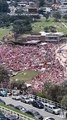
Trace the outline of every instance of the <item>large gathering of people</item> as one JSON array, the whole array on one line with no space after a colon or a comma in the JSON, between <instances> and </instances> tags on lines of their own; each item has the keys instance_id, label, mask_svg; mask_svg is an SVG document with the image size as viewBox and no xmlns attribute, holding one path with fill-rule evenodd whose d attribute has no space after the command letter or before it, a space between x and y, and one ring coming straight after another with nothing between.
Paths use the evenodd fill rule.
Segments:
<instances>
[{"instance_id":1,"label":"large gathering of people","mask_svg":"<svg viewBox=\"0 0 67 120\"><path fill-rule=\"evenodd\" d=\"M58 84L63 82L64 73L64 69L63 67L58 60L58 59L55 58L55 51L57 46L55 44L51 43L47 43L47 44L36 46L23 46L15 45L17 46L11 45L6 44L0 45L0 64L7 68L8 70L8 67L11 71L12 70L16 72L18 71L31 70L39 71L39 75L34 78L33 78L31 83L33 87L33 89L40 90L42 90L42 88L45 82L48 81L53 83Z\"/></svg>"}]
</instances>

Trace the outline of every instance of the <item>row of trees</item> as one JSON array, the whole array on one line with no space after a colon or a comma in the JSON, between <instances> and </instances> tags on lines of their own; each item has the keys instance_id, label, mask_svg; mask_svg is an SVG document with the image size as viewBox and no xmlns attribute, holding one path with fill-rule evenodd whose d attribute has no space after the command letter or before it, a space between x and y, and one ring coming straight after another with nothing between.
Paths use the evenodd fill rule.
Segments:
<instances>
[{"instance_id":1,"label":"row of trees","mask_svg":"<svg viewBox=\"0 0 67 120\"><path fill-rule=\"evenodd\" d=\"M15 32L17 34L22 34L28 32L32 30L31 23L32 19L30 17L26 16L19 16L21 15L15 16L11 16L4 13L2 13L4 14L0 13L0 27L9 27L10 25L13 26L13 30L12 28L13 32Z\"/></svg>"}]
</instances>

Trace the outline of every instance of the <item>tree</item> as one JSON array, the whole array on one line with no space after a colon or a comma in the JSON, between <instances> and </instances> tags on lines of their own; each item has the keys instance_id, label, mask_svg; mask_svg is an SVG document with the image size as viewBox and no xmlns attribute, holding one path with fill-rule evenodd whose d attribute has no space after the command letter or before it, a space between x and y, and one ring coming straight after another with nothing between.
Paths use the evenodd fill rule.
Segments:
<instances>
[{"instance_id":1,"label":"tree","mask_svg":"<svg viewBox=\"0 0 67 120\"><path fill-rule=\"evenodd\" d=\"M63 105L66 109L67 107L67 95L63 96L63 97L61 101L62 107Z\"/></svg>"},{"instance_id":2,"label":"tree","mask_svg":"<svg viewBox=\"0 0 67 120\"><path fill-rule=\"evenodd\" d=\"M66 13L63 17L66 21L67 19L67 15Z\"/></svg>"},{"instance_id":3,"label":"tree","mask_svg":"<svg viewBox=\"0 0 67 120\"><path fill-rule=\"evenodd\" d=\"M11 89L14 89L15 87L19 90L20 90L21 95L23 92L23 94L27 93L27 87L24 81L18 80L12 80L10 81Z\"/></svg>"},{"instance_id":4,"label":"tree","mask_svg":"<svg viewBox=\"0 0 67 120\"><path fill-rule=\"evenodd\" d=\"M7 70L6 70L2 67L0 65L0 84L3 84L4 87L7 87L9 80L9 78ZM5 84L4 85L4 83L5 83Z\"/></svg>"},{"instance_id":5,"label":"tree","mask_svg":"<svg viewBox=\"0 0 67 120\"><path fill-rule=\"evenodd\" d=\"M24 10L22 9L18 9L14 12L20 15L23 14Z\"/></svg>"},{"instance_id":6,"label":"tree","mask_svg":"<svg viewBox=\"0 0 67 120\"><path fill-rule=\"evenodd\" d=\"M50 12L46 12L44 15L46 19L46 21L47 21L50 15Z\"/></svg>"},{"instance_id":7,"label":"tree","mask_svg":"<svg viewBox=\"0 0 67 120\"><path fill-rule=\"evenodd\" d=\"M56 29L57 28L53 26L49 26L49 28L50 32L54 32L53 33L57 31Z\"/></svg>"},{"instance_id":8,"label":"tree","mask_svg":"<svg viewBox=\"0 0 67 120\"><path fill-rule=\"evenodd\" d=\"M19 19L20 20L15 20L13 24L13 31L17 34L22 34L28 32L32 30L31 24L27 19L23 20Z\"/></svg>"},{"instance_id":9,"label":"tree","mask_svg":"<svg viewBox=\"0 0 67 120\"><path fill-rule=\"evenodd\" d=\"M43 7L45 2L43 1L45 0L39 0L39 7Z\"/></svg>"},{"instance_id":10,"label":"tree","mask_svg":"<svg viewBox=\"0 0 67 120\"><path fill-rule=\"evenodd\" d=\"M45 27L44 30L46 32L50 32L49 27Z\"/></svg>"},{"instance_id":11,"label":"tree","mask_svg":"<svg viewBox=\"0 0 67 120\"><path fill-rule=\"evenodd\" d=\"M45 27L44 30L46 32L53 32L53 33L57 31L56 28L57 27L51 26L47 27Z\"/></svg>"},{"instance_id":12,"label":"tree","mask_svg":"<svg viewBox=\"0 0 67 120\"><path fill-rule=\"evenodd\" d=\"M58 95L59 97L61 93L60 92L60 86L52 84L53 83L47 82L44 84L44 93L46 97L47 98L52 100L53 101L58 102Z\"/></svg>"},{"instance_id":13,"label":"tree","mask_svg":"<svg viewBox=\"0 0 67 120\"><path fill-rule=\"evenodd\" d=\"M9 7L6 0L0 0L0 12L10 12L10 11L8 7Z\"/></svg>"},{"instance_id":14,"label":"tree","mask_svg":"<svg viewBox=\"0 0 67 120\"><path fill-rule=\"evenodd\" d=\"M53 15L53 16L55 19L55 21L59 21L60 18L61 20L61 16L60 12L55 12Z\"/></svg>"}]
</instances>

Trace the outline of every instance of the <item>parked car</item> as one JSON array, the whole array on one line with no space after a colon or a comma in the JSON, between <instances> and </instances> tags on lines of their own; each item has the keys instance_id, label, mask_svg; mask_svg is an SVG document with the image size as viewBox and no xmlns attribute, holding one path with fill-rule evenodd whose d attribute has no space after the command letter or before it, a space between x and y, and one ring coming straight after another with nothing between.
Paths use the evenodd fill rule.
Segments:
<instances>
[{"instance_id":1,"label":"parked car","mask_svg":"<svg viewBox=\"0 0 67 120\"><path fill-rule=\"evenodd\" d=\"M57 115L60 114L61 110L61 109L52 104L46 103L44 105L44 109L47 111Z\"/></svg>"},{"instance_id":2,"label":"parked car","mask_svg":"<svg viewBox=\"0 0 67 120\"><path fill-rule=\"evenodd\" d=\"M38 108L43 109L44 107L44 106L40 101L36 100L35 99L32 103L33 106Z\"/></svg>"},{"instance_id":3,"label":"parked car","mask_svg":"<svg viewBox=\"0 0 67 120\"><path fill-rule=\"evenodd\" d=\"M20 111L25 113L27 111L23 106L19 105L14 107L19 110L20 110Z\"/></svg>"},{"instance_id":4,"label":"parked car","mask_svg":"<svg viewBox=\"0 0 67 120\"><path fill-rule=\"evenodd\" d=\"M7 116L7 120L16 120L18 119L14 116L12 115L8 115L10 116Z\"/></svg>"},{"instance_id":5,"label":"parked car","mask_svg":"<svg viewBox=\"0 0 67 120\"><path fill-rule=\"evenodd\" d=\"M30 104L32 103L34 99L33 98L29 98L26 96L22 96L21 98L21 102L27 103Z\"/></svg>"},{"instance_id":6,"label":"parked car","mask_svg":"<svg viewBox=\"0 0 67 120\"><path fill-rule=\"evenodd\" d=\"M51 117L48 117L43 120L55 120L55 119Z\"/></svg>"},{"instance_id":7,"label":"parked car","mask_svg":"<svg viewBox=\"0 0 67 120\"><path fill-rule=\"evenodd\" d=\"M32 109L31 109L27 111L26 112L26 113L34 117L38 120L43 120L43 116L41 115L40 114L40 113Z\"/></svg>"},{"instance_id":8,"label":"parked car","mask_svg":"<svg viewBox=\"0 0 67 120\"><path fill-rule=\"evenodd\" d=\"M12 96L12 99L16 100L20 100L21 98L21 96L19 95L17 96Z\"/></svg>"},{"instance_id":9,"label":"parked car","mask_svg":"<svg viewBox=\"0 0 67 120\"><path fill-rule=\"evenodd\" d=\"M5 116L0 112L0 120L7 120Z\"/></svg>"}]
</instances>

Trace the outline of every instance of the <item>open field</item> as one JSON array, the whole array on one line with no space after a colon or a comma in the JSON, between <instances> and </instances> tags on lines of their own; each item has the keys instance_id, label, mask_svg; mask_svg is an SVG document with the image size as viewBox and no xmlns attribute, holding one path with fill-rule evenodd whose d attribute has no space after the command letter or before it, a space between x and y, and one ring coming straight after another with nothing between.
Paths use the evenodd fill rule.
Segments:
<instances>
[{"instance_id":1,"label":"open field","mask_svg":"<svg viewBox=\"0 0 67 120\"><path fill-rule=\"evenodd\" d=\"M16 75L10 78L13 80L15 80L26 81L34 79L32 78L38 75L38 72L33 70L26 70L28 71L20 72Z\"/></svg>"},{"instance_id":2,"label":"open field","mask_svg":"<svg viewBox=\"0 0 67 120\"><path fill-rule=\"evenodd\" d=\"M5 28L7 27L3 28L0 28L0 40L6 35L10 32L11 32L11 28Z\"/></svg>"},{"instance_id":3,"label":"open field","mask_svg":"<svg viewBox=\"0 0 67 120\"><path fill-rule=\"evenodd\" d=\"M65 20L59 22L55 22L53 18L50 18L47 22L45 18L43 18L41 19L37 22L35 22L32 24L32 28L33 30L32 31L36 33L37 33L44 30L45 27L50 26L55 26L56 27L58 32L64 32L62 33L67 34L67 22L63 21ZM64 24L63 25L63 23L64 23Z\"/></svg>"}]
</instances>

